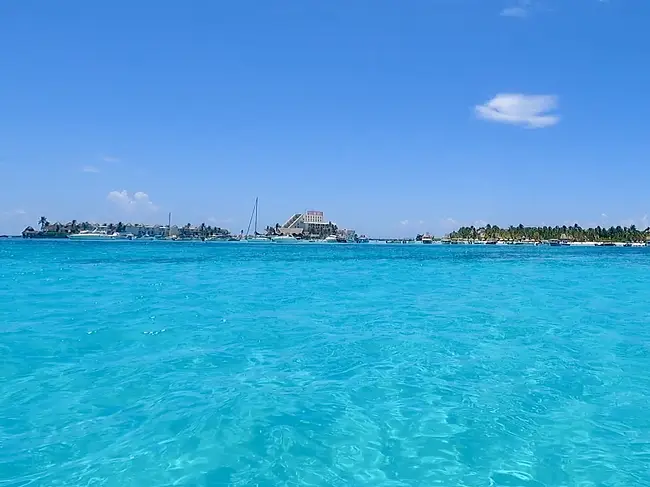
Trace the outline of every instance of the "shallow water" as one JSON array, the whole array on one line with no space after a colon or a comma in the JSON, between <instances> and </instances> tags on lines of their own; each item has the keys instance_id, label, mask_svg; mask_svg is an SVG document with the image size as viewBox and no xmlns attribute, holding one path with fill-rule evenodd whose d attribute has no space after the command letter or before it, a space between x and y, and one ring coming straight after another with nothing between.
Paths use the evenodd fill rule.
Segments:
<instances>
[{"instance_id":1,"label":"shallow water","mask_svg":"<svg viewBox=\"0 0 650 487\"><path fill-rule=\"evenodd\" d=\"M0 486L557 486L626 486L650 484L650 249L452 246L324 245L303 246L181 243L7 241L0 244Z\"/></svg>"}]
</instances>

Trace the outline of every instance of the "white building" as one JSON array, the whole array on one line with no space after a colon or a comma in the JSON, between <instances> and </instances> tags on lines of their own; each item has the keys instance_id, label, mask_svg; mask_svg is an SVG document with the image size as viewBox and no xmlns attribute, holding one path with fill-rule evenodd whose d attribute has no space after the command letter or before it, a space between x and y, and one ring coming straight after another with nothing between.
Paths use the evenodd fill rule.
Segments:
<instances>
[{"instance_id":1,"label":"white building","mask_svg":"<svg viewBox=\"0 0 650 487\"><path fill-rule=\"evenodd\" d=\"M321 211L309 210L311 211L306 211L303 215L302 221L307 224L311 223L320 224L326 223L324 221L324 213Z\"/></svg>"},{"instance_id":2,"label":"white building","mask_svg":"<svg viewBox=\"0 0 650 487\"><path fill-rule=\"evenodd\" d=\"M281 233L286 235L309 234L322 235L329 232L336 225L331 222L325 220L324 213L321 211L310 210L303 213L296 213L284 223L280 229Z\"/></svg>"},{"instance_id":3,"label":"white building","mask_svg":"<svg viewBox=\"0 0 650 487\"><path fill-rule=\"evenodd\" d=\"M123 233L132 234L137 237L148 236L167 236L169 233L169 227L166 225L151 225L143 224L135 223L137 224L126 223L124 227ZM174 234L174 227L172 227L172 234Z\"/></svg>"}]
</instances>

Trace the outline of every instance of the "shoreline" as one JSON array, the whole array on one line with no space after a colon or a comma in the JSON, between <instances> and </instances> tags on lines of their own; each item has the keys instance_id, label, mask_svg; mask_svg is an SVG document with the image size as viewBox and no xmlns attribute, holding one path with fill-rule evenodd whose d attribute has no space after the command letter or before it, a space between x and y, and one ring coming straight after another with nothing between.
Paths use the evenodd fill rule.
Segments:
<instances>
[{"instance_id":1,"label":"shoreline","mask_svg":"<svg viewBox=\"0 0 650 487\"><path fill-rule=\"evenodd\" d=\"M348 241L330 242L323 240L317 240L297 239L289 244L270 239L264 242L250 242L245 239L220 238L212 239L188 238L129 239L125 238L114 238L116 239L95 240L91 239L87 240L94 243L102 241L118 242L163 243L192 243L225 244L287 245L325 245L329 246L346 245L382 245L439 246L459 246L532 247L583 247L650 248L650 242L595 241L577 242L552 242L546 241L536 242L514 241L483 241L445 240L434 240L428 244L412 239L370 239L362 242ZM0 241L16 240L25 241L78 241L78 240L60 236L54 237L43 236L35 237L26 237L19 235L0 235Z\"/></svg>"}]
</instances>

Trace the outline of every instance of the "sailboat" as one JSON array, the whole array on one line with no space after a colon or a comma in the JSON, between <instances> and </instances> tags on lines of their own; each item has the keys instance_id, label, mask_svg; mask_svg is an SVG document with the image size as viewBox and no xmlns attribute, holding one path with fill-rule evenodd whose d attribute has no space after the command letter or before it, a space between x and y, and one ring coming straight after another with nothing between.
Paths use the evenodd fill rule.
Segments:
<instances>
[{"instance_id":1,"label":"sailboat","mask_svg":"<svg viewBox=\"0 0 650 487\"><path fill-rule=\"evenodd\" d=\"M258 215L258 199L256 196L254 207L244 239L245 242L252 243L269 243L273 241L266 237L261 235L257 233ZM254 231L253 235L249 235L250 228L254 218Z\"/></svg>"}]
</instances>

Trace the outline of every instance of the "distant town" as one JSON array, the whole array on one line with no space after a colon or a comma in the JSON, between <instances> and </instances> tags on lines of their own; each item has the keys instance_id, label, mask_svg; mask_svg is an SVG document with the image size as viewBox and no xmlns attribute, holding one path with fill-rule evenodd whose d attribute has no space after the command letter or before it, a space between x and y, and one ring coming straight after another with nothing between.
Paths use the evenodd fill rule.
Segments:
<instances>
[{"instance_id":1,"label":"distant town","mask_svg":"<svg viewBox=\"0 0 650 487\"><path fill-rule=\"evenodd\" d=\"M187 240L254 241L258 242L271 241L280 241L285 242L306 240L310 241L363 242L368 240L365 236L358 236L354 230L340 228L333 222L326 220L322 211L309 211L294 214L282 225L278 223L273 226L266 226L261 232L257 227L257 201L247 231L242 230L237 234L233 234L227 229L202 223L198 225L188 224L181 226L171 224L171 213L167 225L158 224L154 225L139 223L102 223L80 222L75 220L65 223L58 222L52 223L44 216L40 218L36 228L29 226L22 233L22 238L41 239L107 240L111 239L130 240Z\"/></svg>"},{"instance_id":2,"label":"distant town","mask_svg":"<svg viewBox=\"0 0 650 487\"><path fill-rule=\"evenodd\" d=\"M588 246L626 246L631 247L650 246L650 228L638 229L633 225L629 226L583 228L576 224L572 226L542 226L534 227L521 225L502 228L496 225L488 224L482 227L464 226L438 239L429 233L415 235L411 238L393 239L375 239L360 235L351 229L343 229L326 219L323 212L312 210L291 215L284 224L277 224L257 230L257 200L247 229L234 234L227 229L202 223L198 225L186 224L182 226L172 225L170 213L168 224L151 225L140 223L97 223L72 221L65 223L52 223L44 216L39 219L36 228L29 226L22 233L22 238L35 239L109 240L240 241L260 243L267 242L291 243L296 242L365 243L372 241L393 243L515 245Z\"/></svg>"}]
</instances>

